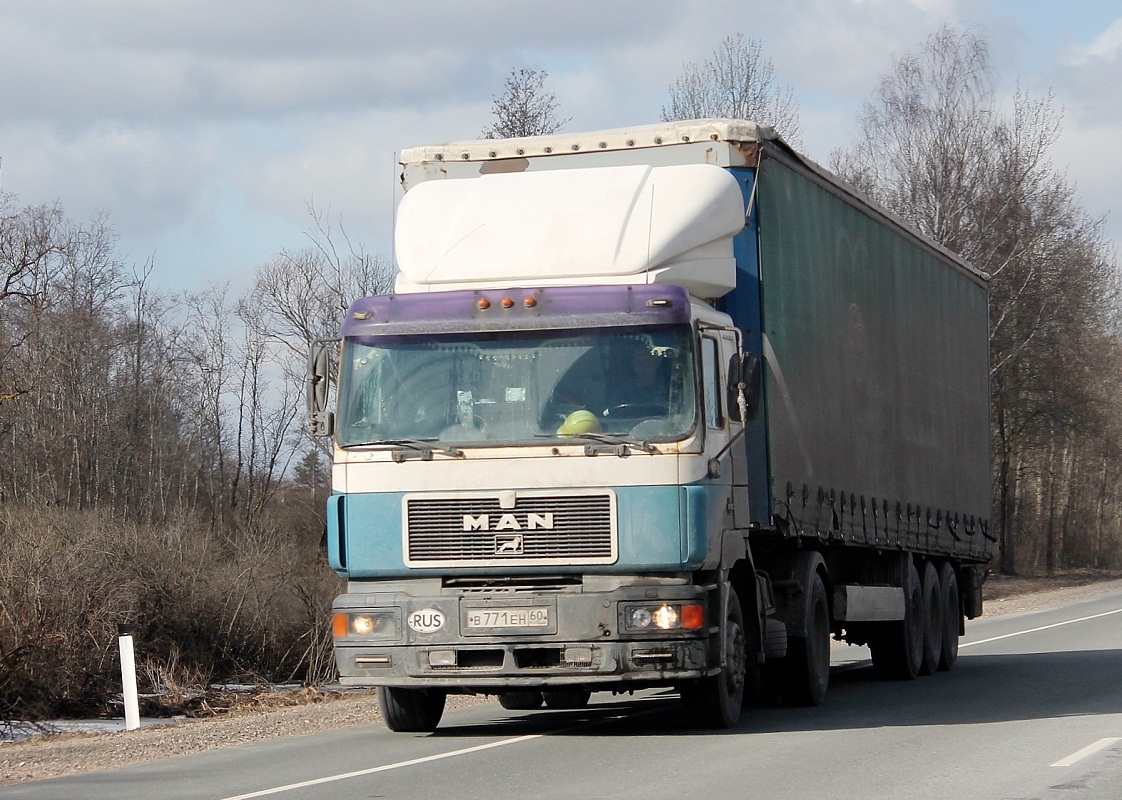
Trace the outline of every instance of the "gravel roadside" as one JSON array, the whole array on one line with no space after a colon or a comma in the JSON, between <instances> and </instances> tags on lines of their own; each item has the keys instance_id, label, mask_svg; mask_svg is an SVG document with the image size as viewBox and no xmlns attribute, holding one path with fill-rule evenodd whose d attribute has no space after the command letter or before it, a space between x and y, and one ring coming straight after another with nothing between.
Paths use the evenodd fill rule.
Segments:
<instances>
[{"instance_id":1,"label":"gravel roadside","mask_svg":"<svg viewBox=\"0 0 1122 800\"><path fill-rule=\"evenodd\" d=\"M283 736L298 735L368 723L381 719L374 693L321 693L306 689L290 694L287 707L265 710L245 708L217 717L178 720L174 723L125 732L97 734L66 734L0 744L0 786L116 767ZM986 587L985 616L997 616L1028 611L1122 591L1122 578L1098 574L1080 573L1054 579L991 578ZM454 696L449 698L449 708L488 702L494 698Z\"/></svg>"}]
</instances>

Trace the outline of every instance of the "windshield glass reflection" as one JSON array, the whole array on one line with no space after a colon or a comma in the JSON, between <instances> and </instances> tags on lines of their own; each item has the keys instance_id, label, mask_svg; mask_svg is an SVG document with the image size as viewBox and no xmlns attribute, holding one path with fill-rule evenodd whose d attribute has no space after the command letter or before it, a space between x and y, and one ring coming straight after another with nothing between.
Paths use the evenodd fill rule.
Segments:
<instances>
[{"instance_id":1,"label":"windshield glass reflection","mask_svg":"<svg viewBox=\"0 0 1122 800\"><path fill-rule=\"evenodd\" d=\"M692 430L696 411L690 330L687 325L520 334L501 333L380 337L347 340L344 346L337 433L342 447L403 439L452 443L490 443L533 442L591 434L625 436L650 441L683 439Z\"/></svg>"}]
</instances>

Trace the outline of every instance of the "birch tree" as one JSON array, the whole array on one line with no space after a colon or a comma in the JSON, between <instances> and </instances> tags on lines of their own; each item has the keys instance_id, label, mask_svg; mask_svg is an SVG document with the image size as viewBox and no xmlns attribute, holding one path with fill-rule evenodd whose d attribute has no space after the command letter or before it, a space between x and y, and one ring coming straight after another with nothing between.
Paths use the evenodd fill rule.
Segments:
<instances>
[{"instance_id":1,"label":"birch tree","mask_svg":"<svg viewBox=\"0 0 1122 800\"><path fill-rule=\"evenodd\" d=\"M546 89L545 82L549 74L545 71L521 68L512 70L506 79L503 94L493 96L492 110L493 122L481 132L482 138L492 139L546 135L557 133L570 120L557 118L558 104L554 93Z\"/></svg>"},{"instance_id":2,"label":"birch tree","mask_svg":"<svg viewBox=\"0 0 1122 800\"><path fill-rule=\"evenodd\" d=\"M759 42L738 33L722 40L709 60L700 65L690 61L684 64L681 75L669 89L671 102L662 108L662 120L668 121L710 118L728 118L743 119L773 126L789 143L797 144L800 138L799 105L790 86L782 86L777 81L773 62L764 56Z\"/></svg>"},{"instance_id":3,"label":"birch tree","mask_svg":"<svg viewBox=\"0 0 1122 800\"><path fill-rule=\"evenodd\" d=\"M1062 127L1062 115L1049 96L1037 99L1018 89L1009 113L998 108L986 42L973 34L946 27L932 35L921 49L900 59L859 115L859 139L851 149L833 153L833 167L841 176L936 241L957 252L990 275L991 377L993 395L995 516L1002 570L1011 573L1043 551L1046 570L1055 567L1062 528L1074 518L1070 506L1090 477L1079 454L1089 434L1111 413L1100 389L1107 364L1098 354L1111 310L1118 304L1111 277L1115 268L1103 237L1101 221L1090 218L1079 204L1074 188L1048 158ZM1033 551L1022 558L1017 551L1023 544Z\"/></svg>"}]
</instances>

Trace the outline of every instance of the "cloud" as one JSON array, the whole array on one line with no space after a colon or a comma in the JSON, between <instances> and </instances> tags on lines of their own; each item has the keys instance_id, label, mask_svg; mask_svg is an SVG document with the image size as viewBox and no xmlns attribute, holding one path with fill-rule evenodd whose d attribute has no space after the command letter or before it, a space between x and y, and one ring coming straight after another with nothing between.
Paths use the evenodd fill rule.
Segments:
<instances>
[{"instance_id":1,"label":"cloud","mask_svg":"<svg viewBox=\"0 0 1122 800\"><path fill-rule=\"evenodd\" d=\"M1049 75L1059 100L1065 107L1070 121L1084 128L1107 125L1122 129L1122 19L1117 19L1087 44L1067 50L1060 57L1056 70Z\"/></svg>"},{"instance_id":2,"label":"cloud","mask_svg":"<svg viewBox=\"0 0 1122 800\"><path fill-rule=\"evenodd\" d=\"M564 51L607 48L671 25L683 12L675 9L652 15L647 4L632 0L608 4L574 0L546 23L539 12L512 0L482 0L468 5L425 1L404 4L358 3L330 0L317 3L207 0L155 4L146 0L61 0L46 7L34 4L0 13L0 103L9 118L78 125L106 117L129 121L276 118L313 109L429 104L467 93L485 96L502 81L493 79L515 65Z\"/></svg>"},{"instance_id":3,"label":"cloud","mask_svg":"<svg viewBox=\"0 0 1122 800\"><path fill-rule=\"evenodd\" d=\"M1098 124L1086 127L1068 123L1052 156L1058 167L1065 170L1069 179L1076 184L1078 201L1092 218L1105 218L1105 234L1117 245L1122 242L1122 209L1118 209L1118 186L1122 184L1122 159L1117 157L1118 142L1122 140L1122 124L1108 125Z\"/></svg>"},{"instance_id":4,"label":"cloud","mask_svg":"<svg viewBox=\"0 0 1122 800\"><path fill-rule=\"evenodd\" d=\"M1068 53L1065 60L1068 65L1075 67L1086 67L1105 64L1114 64L1119 61L1122 54L1122 17L1115 21L1101 34L1088 45L1074 48Z\"/></svg>"},{"instance_id":5,"label":"cloud","mask_svg":"<svg viewBox=\"0 0 1122 800\"><path fill-rule=\"evenodd\" d=\"M100 123L73 137L61 138L46 124L0 128L4 149L3 190L14 193L27 203L62 201L71 216L85 221L102 212L109 212L116 228L144 234L178 222L206 207L206 177L214 159L213 142L205 136L180 141L162 131Z\"/></svg>"},{"instance_id":6,"label":"cloud","mask_svg":"<svg viewBox=\"0 0 1122 800\"><path fill-rule=\"evenodd\" d=\"M826 163L833 148L848 145L857 111L895 61L945 23L996 18L991 0L980 6L960 0L810 0L764 6L739 0L685 0L657 5L638 0L570 0L561 11L518 0L477 0L471 4L418 0L408 3L282 0L54 0L50 3L7 4L0 12L0 144L3 187L30 203L59 200L80 220L106 209L131 253L159 251L159 262L178 277L201 268L250 270L277 249L299 245L309 222L305 205L312 200L373 251L388 253L396 190L395 152L406 146L475 137L490 120L490 102L513 67L544 69L571 131L656 121L684 62L708 59L723 37L739 32L761 41L782 85L791 85L802 107L803 142L810 156ZM1115 25L1084 49L1099 60L1038 71L1057 83L1057 97L1084 131L1122 111L1122 82L1109 35ZM1012 52L1021 42L996 23L997 53Z\"/></svg>"}]
</instances>

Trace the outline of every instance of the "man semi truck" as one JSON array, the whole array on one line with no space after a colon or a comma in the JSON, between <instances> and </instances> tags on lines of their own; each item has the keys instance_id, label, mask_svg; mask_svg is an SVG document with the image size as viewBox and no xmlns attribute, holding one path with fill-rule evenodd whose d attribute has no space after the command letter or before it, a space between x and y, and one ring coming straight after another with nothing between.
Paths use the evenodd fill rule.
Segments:
<instances>
[{"instance_id":1,"label":"man semi truck","mask_svg":"<svg viewBox=\"0 0 1122 800\"><path fill-rule=\"evenodd\" d=\"M495 693L506 708L577 707L594 692L673 686L694 723L714 728L736 725L743 704L779 697L788 704L817 705L828 690L831 636L868 647L882 676L906 679L954 666L964 620L982 613L981 585L990 553L988 318L985 277L789 148L771 128L737 120L700 120L598 132L447 144L405 150L395 235L396 293L354 301L342 325L335 409L328 408L330 343L313 346L308 379L313 429L334 436L333 493L328 503L328 558L349 584L333 608L334 649L343 685L377 686L385 720L393 730L428 731L438 726L448 693Z\"/></svg>"}]
</instances>

